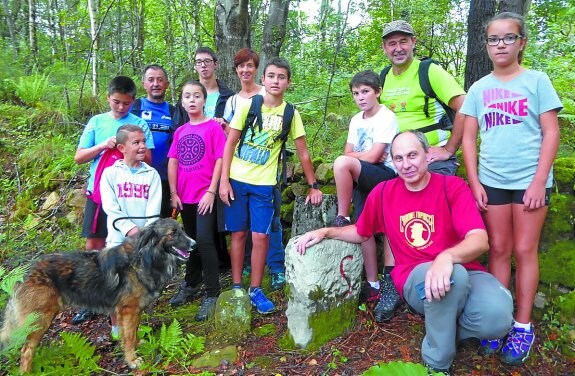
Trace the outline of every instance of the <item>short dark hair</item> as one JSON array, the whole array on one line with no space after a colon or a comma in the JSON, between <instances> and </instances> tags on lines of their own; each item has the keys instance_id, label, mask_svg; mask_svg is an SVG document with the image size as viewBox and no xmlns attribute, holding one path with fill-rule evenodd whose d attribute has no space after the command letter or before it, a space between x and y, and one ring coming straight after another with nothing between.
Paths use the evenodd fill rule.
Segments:
<instances>
[{"instance_id":1,"label":"short dark hair","mask_svg":"<svg viewBox=\"0 0 575 376\"><path fill-rule=\"evenodd\" d=\"M182 86L182 91L184 87L188 85L196 86L200 87L204 96L204 99L207 99L207 90L204 85L200 82L196 80L187 80Z\"/></svg>"},{"instance_id":2,"label":"short dark hair","mask_svg":"<svg viewBox=\"0 0 575 376\"><path fill-rule=\"evenodd\" d=\"M218 60L217 56L213 50L211 48L207 47L201 47L195 50L194 58L197 54L204 53L209 54L216 63Z\"/></svg>"},{"instance_id":3,"label":"short dark hair","mask_svg":"<svg viewBox=\"0 0 575 376\"><path fill-rule=\"evenodd\" d=\"M393 138L391 142L390 151L391 157L393 157L393 144L397 138L398 137L403 134L408 133L415 135L415 136L423 148L426 153L428 152L429 148L429 143L424 133L421 132L417 130L406 130L396 134Z\"/></svg>"},{"instance_id":4,"label":"short dark hair","mask_svg":"<svg viewBox=\"0 0 575 376\"><path fill-rule=\"evenodd\" d=\"M116 136L116 143L118 144L125 145L128 139L130 133L137 132L144 134L144 130L140 127L136 125L130 124L125 124L120 127L117 131Z\"/></svg>"},{"instance_id":5,"label":"short dark hair","mask_svg":"<svg viewBox=\"0 0 575 376\"><path fill-rule=\"evenodd\" d=\"M260 59L258 54L253 50L249 48L242 48L235 54L233 62L234 62L234 67L236 68L241 64L248 62L251 59L254 63L256 68L260 67L259 66Z\"/></svg>"},{"instance_id":6,"label":"short dark hair","mask_svg":"<svg viewBox=\"0 0 575 376\"><path fill-rule=\"evenodd\" d=\"M272 57L266 64L263 72L265 76L268 67L273 65L279 68L283 68L287 70L288 80L292 79L291 78L291 67L289 63L286 59L279 57Z\"/></svg>"},{"instance_id":7,"label":"short dark hair","mask_svg":"<svg viewBox=\"0 0 575 376\"><path fill-rule=\"evenodd\" d=\"M364 85L370 87L377 93L381 88L381 84L379 76L371 70L365 70L356 74L351 80L349 86L350 90L353 90L354 87L358 87Z\"/></svg>"},{"instance_id":8,"label":"short dark hair","mask_svg":"<svg viewBox=\"0 0 575 376\"><path fill-rule=\"evenodd\" d=\"M107 92L109 96L115 93L126 94L130 95L134 99L136 96L137 90L136 85L133 80L129 77L125 76L117 76L111 80L107 88Z\"/></svg>"},{"instance_id":9,"label":"short dark hair","mask_svg":"<svg viewBox=\"0 0 575 376\"><path fill-rule=\"evenodd\" d=\"M152 69L153 70L161 70L163 73L165 78L168 79L168 76L166 71L161 65L155 64L150 64L146 66L145 66L143 70L142 71L142 80L145 80L145 76L148 70Z\"/></svg>"}]
</instances>

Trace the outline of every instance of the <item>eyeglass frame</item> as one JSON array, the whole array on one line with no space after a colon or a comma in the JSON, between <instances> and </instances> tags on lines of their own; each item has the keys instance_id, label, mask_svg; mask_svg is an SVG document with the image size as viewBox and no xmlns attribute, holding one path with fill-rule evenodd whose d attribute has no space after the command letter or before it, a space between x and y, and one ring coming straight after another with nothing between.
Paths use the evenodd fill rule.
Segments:
<instances>
[{"instance_id":1,"label":"eyeglass frame","mask_svg":"<svg viewBox=\"0 0 575 376\"><path fill-rule=\"evenodd\" d=\"M211 65L211 64L216 62L216 60L208 58L201 60L195 60L194 63L195 66L200 66L204 65L206 66Z\"/></svg>"},{"instance_id":2,"label":"eyeglass frame","mask_svg":"<svg viewBox=\"0 0 575 376\"><path fill-rule=\"evenodd\" d=\"M525 37L522 35L513 34L511 35L505 35L504 37L500 38L495 36L489 37L487 37L485 41L488 46L498 46L502 40L504 45L511 45L515 43L518 39L521 39ZM489 42L490 39L494 40L493 41L497 40L497 43L494 44ZM513 38L513 40L509 42L504 41L507 38Z\"/></svg>"}]
</instances>

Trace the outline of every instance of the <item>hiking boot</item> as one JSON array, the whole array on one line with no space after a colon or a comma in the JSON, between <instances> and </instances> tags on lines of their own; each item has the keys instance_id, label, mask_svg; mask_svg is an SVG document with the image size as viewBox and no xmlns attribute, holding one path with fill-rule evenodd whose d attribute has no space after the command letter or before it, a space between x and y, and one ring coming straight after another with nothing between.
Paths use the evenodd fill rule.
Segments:
<instances>
[{"instance_id":1,"label":"hiking boot","mask_svg":"<svg viewBox=\"0 0 575 376\"><path fill-rule=\"evenodd\" d=\"M424 362L423 365L426 367L428 376L441 375L445 375L450 376L452 375L451 370L451 368L447 369L443 369L435 368L429 365Z\"/></svg>"},{"instance_id":2,"label":"hiking boot","mask_svg":"<svg viewBox=\"0 0 575 376\"><path fill-rule=\"evenodd\" d=\"M87 309L83 308L72 318L71 323L74 325L78 325L89 320L90 320L96 316L97 315L93 312Z\"/></svg>"},{"instance_id":3,"label":"hiking boot","mask_svg":"<svg viewBox=\"0 0 575 376\"><path fill-rule=\"evenodd\" d=\"M261 314L269 314L273 312L275 308L274 304L267 298L260 287L250 288L249 293L251 301L252 306L256 307L256 310Z\"/></svg>"},{"instance_id":4,"label":"hiking boot","mask_svg":"<svg viewBox=\"0 0 575 376\"><path fill-rule=\"evenodd\" d=\"M535 339L535 335L531 324L530 329L526 330L522 328L513 327L509 333L502 348L500 357L502 362L509 365L522 365L528 357Z\"/></svg>"},{"instance_id":5,"label":"hiking boot","mask_svg":"<svg viewBox=\"0 0 575 376\"><path fill-rule=\"evenodd\" d=\"M368 283L366 283L362 289L360 293L359 301L362 302L369 302L367 303L375 302L379 301L381 297L380 290L373 287Z\"/></svg>"},{"instance_id":6,"label":"hiking boot","mask_svg":"<svg viewBox=\"0 0 575 376\"><path fill-rule=\"evenodd\" d=\"M393 316L396 309L400 303L400 297L392 280L390 274L384 274L382 279L380 281L380 291L381 297L379 301L374 309L374 317L377 323L386 322L392 319Z\"/></svg>"},{"instance_id":7,"label":"hiking boot","mask_svg":"<svg viewBox=\"0 0 575 376\"><path fill-rule=\"evenodd\" d=\"M184 280L180 285L179 290L176 295L173 296L169 301L170 305L173 307L179 306L183 304L191 301L200 294L200 286L193 287L189 286Z\"/></svg>"},{"instance_id":8,"label":"hiking boot","mask_svg":"<svg viewBox=\"0 0 575 376\"><path fill-rule=\"evenodd\" d=\"M278 290L283 288L285 284L286 280L285 278L285 274L284 270L279 272L274 272L270 273L271 279L271 286L273 291Z\"/></svg>"},{"instance_id":9,"label":"hiking boot","mask_svg":"<svg viewBox=\"0 0 575 376\"><path fill-rule=\"evenodd\" d=\"M332 225L332 227L342 227L346 226L351 225L351 221L346 218L343 216L339 215L333 220Z\"/></svg>"},{"instance_id":10,"label":"hiking boot","mask_svg":"<svg viewBox=\"0 0 575 376\"><path fill-rule=\"evenodd\" d=\"M205 321L214 313L216 304L218 298L216 297L205 297L202 302L199 310L195 317L196 322L197 321Z\"/></svg>"},{"instance_id":11,"label":"hiking boot","mask_svg":"<svg viewBox=\"0 0 575 376\"><path fill-rule=\"evenodd\" d=\"M488 339L484 339L480 341L479 354L485 356L489 356L497 353L501 350L505 337L503 338L490 340Z\"/></svg>"}]
</instances>

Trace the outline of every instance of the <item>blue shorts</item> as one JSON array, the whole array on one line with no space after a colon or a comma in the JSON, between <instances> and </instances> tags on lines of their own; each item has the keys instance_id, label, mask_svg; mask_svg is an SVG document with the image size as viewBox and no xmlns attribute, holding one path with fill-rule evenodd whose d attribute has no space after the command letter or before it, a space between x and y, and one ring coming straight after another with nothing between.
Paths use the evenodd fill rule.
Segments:
<instances>
[{"instance_id":1,"label":"blue shorts","mask_svg":"<svg viewBox=\"0 0 575 376\"><path fill-rule=\"evenodd\" d=\"M486 192L487 197L488 201L488 205L495 205L518 204L524 205L523 198L526 190L513 190L507 189L495 188L482 184ZM549 206L550 198L551 188L546 188L545 201L545 206Z\"/></svg>"},{"instance_id":2,"label":"blue shorts","mask_svg":"<svg viewBox=\"0 0 575 376\"><path fill-rule=\"evenodd\" d=\"M274 201L273 186L269 185L254 185L230 179L230 183L233 191L235 199L230 201L231 206L225 206L225 226L227 231L235 232L251 230L252 232L265 234L269 235L271 231L274 212Z\"/></svg>"}]
</instances>

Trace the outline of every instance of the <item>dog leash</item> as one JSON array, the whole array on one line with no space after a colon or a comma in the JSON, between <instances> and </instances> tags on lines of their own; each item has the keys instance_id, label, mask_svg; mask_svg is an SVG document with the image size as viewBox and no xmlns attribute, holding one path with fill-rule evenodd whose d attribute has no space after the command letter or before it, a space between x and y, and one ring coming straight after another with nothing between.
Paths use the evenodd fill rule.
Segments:
<instances>
[{"instance_id":1,"label":"dog leash","mask_svg":"<svg viewBox=\"0 0 575 376\"><path fill-rule=\"evenodd\" d=\"M150 216L133 216L119 217L115 219L112 223L112 227L117 231L119 231L121 230L116 227L116 222L120 220L131 219L146 219L157 218L162 217L159 215L154 215Z\"/></svg>"}]
</instances>

